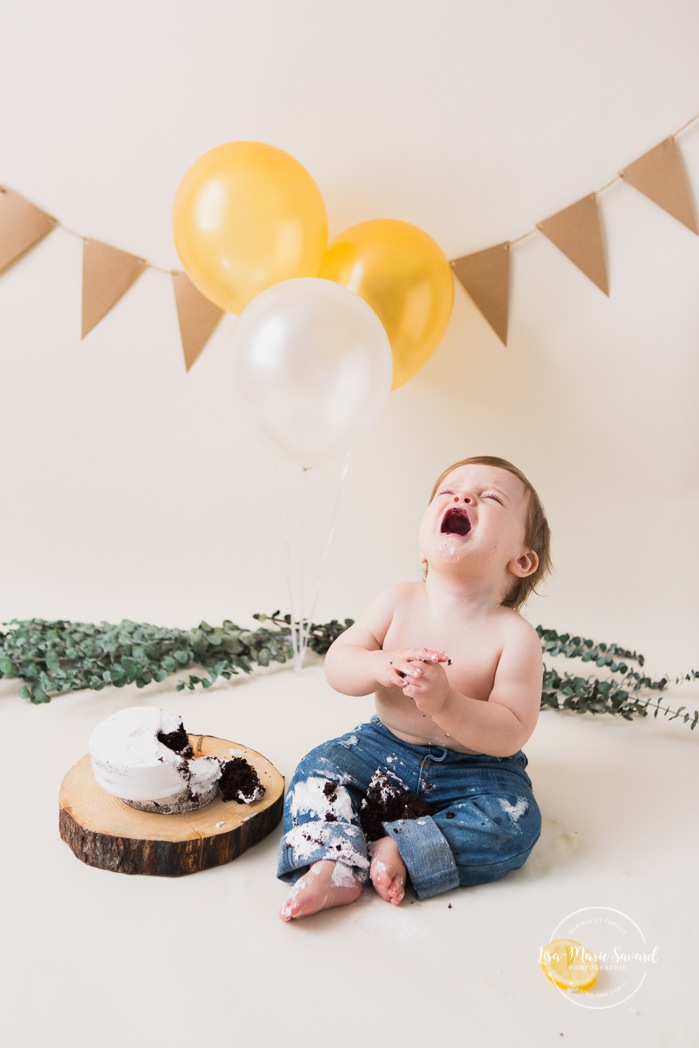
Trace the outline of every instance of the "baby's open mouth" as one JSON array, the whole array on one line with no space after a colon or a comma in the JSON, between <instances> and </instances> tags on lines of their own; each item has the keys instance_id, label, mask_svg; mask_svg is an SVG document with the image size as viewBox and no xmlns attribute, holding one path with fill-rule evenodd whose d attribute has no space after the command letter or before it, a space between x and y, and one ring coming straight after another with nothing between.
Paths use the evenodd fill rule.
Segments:
<instances>
[{"instance_id":1,"label":"baby's open mouth","mask_svg":"<svg viewBox=\"0 0 699 1048\"><path fill-rule=\"evenodd\" d=\"M440 531L444 534L450 534L454 535L465 536L470 533L472 526L468 515L466 511L458 508L454 508L447 511L442 521Z\"/></svg>"}]
</instances>

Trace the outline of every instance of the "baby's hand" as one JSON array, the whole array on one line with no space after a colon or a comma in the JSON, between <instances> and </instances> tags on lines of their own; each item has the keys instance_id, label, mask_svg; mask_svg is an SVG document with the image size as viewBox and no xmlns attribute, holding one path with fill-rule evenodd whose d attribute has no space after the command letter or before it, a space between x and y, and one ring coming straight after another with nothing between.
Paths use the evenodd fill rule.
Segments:
<instances>
[{"instance_id":1,"label":"baby's hand","mask_svg":"<svg viewBox=\"0 0 699 1048\"><path fill-rule=\"evenodd\" d=\"M426 648L408 648L384 652L386 659L377 683L385 687L395 686L403 688L420 679L427 668L443 663L450 664L452 660L443 652L439 652Z\"/></svg>"},{"instance_id":2,"label":"baby's hand","mask_svg":"<svg viewBox=\"0 0 699 1048\"><path fill-rule=\"evenodd\" d=\"M437 662L422 665L420 675L416 677L405 676L403 689L406 696L414 701L417 708L426 715L432 717L438 714L444 706L450 691L450 684L443 665Z\"/></svg>"}]
</instances>

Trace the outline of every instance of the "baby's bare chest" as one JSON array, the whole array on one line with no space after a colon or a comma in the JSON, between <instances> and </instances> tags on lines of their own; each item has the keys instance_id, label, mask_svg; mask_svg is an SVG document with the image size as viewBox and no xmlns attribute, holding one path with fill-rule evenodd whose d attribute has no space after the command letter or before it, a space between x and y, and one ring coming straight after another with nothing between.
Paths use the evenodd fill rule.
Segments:
<instances>
[{"instance_id":1,"label":"baby's bare chest","mask_svg":"<svg viewBox=\"0 0 699 1048\"><path fill-rule=\"evenodd\" d=\"M383 645L384 650L408 648L426 648L446 653L451 660L451 665L444 665L452 687L457 690L486 701L491 693L502 648L500 631L493 626L477 625L447 618L435 621L425 619L415 622L406 617L396 616L387 631Z\"/></svg>"}]
</instances>

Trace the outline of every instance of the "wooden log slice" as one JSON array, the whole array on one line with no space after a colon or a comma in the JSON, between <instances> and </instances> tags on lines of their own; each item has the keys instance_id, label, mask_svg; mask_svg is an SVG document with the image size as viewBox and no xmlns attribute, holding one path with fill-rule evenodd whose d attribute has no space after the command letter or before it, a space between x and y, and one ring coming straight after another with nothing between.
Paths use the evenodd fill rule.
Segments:
<instances>
[{"instance_id":1,"label":"wooden log slice","mask_svg":"<svg viewBox=\"0 0 699 1048\"><path fill-rule=\"evenodd\" d=\"M283 812L284 779L269 761L256 751L230 741L209 736L188 735L196 756L212 756L224 759L242 755L254 767L266 792L260 800L247 804L223 800L219 794L207 805L191 812L166 815L139 811L105 791L95 779L88 753L65 775L59 794L59 832L76 856L89 865L121 873L166 876L179 876L230 862L266 836L278 825Z\"/></svg>"}]
</instances>

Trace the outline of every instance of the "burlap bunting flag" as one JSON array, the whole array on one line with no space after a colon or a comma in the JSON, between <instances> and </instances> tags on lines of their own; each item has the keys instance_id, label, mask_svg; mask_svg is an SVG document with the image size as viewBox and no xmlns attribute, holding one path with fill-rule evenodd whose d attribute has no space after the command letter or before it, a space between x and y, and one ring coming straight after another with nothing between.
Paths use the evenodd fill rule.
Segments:
<instances>
[{"instance_id":1,"label":"burlap bunting flag","mask_svg":"<svg viewBox=\"0 0 699 1048\"><path fill-rule=\"evenodd\" d=\"M223 315L223 311L198 291L184 272L173 272L172 276L186 370L189 371L197 359Z\"/></svg>"},{"instance_id":2,"label":"burlap bunting flag","mask_svg":"<svg viewBox=\"0 0 699 1048\"><path fill-rule=\"evenodd\" d=\"M598 287L608 296L609 288L602 231L597 196L593 193L580 200L538 224L537 228L587 276Z\"/></svg>"},{"instance_id":3,"label":"burlap bunting flag","mask_svg":"<svg viewBox=\"0 0 699 1048\"><path fill-rule=\"evenodd\" d=\"M107 244L85 238L84 242L83 255L82 312L82 337L83 339L110 310L141 274L146 265L146 261Z\"/></svg>"},{"instance_id":4,"label":"burlap bunting flag","mask_svg":"<svg viewBox=\"0 0 699 1048\"><path fill-rule=\"evenodd\" d=\"M681 155L675 139L671 136L620 172L622 178L696 234L699 232L690 188L685 172Z\"/></svg>"},{"instance_id":5,"label":"burlap bunting flag","mask_svg":"<svg viewBox=\"0 0 699 1048\"><path fill-rule=\"evenodd\" d=\"M451 262L453 271L480 311L503 343L507 344L509 298L510 255L510 242L505 242L493 247L464 256Z\"/></svg>"},{"instance_id":6,"label":"burlap bunting flag","mask_svg":"<svg viewBox=\"0 0 699 1048\"><path fill-rule=\"evenodd\" d=\"M0 187L0 271L4 270L57 226L58 221L50 216L21 196L8 188Z\"/></svg>"}]
</instances>

